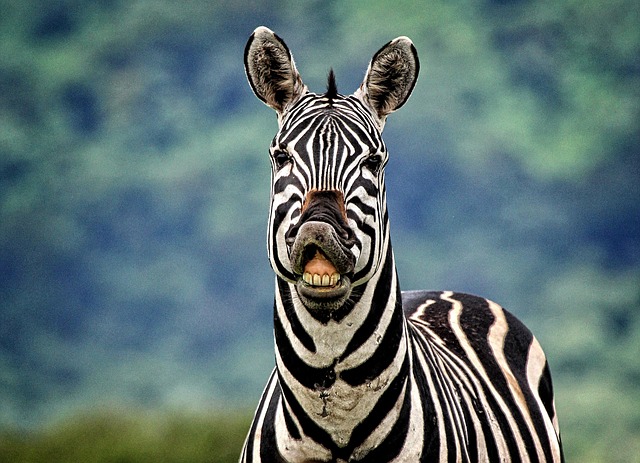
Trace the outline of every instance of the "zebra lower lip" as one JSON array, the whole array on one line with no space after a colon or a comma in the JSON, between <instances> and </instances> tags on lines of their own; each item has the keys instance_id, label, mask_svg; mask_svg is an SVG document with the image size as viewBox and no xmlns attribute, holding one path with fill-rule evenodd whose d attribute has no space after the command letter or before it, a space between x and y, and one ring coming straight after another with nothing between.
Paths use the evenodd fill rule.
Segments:
<instances>
[{"instance_id":1,"label":"zebra lower lip","mask_svg":"<svg viewBox=\"0 0 640 463\"><path fill-rule=\"evenodd\" d=\"M308 274L301 277L298 281L296 285L297 292L302 302L308 309L315 310L336 310L344 304L351 292L351 284L349 278L343 275L335 274L330 277L326 275L321 276ZM316 285L308 283L308 278L314 279L318 281L316 277L320 278L320 283L329 279L329 285ZM336 284L331 284L333 280Z\"/></svg>"}]
</instances>

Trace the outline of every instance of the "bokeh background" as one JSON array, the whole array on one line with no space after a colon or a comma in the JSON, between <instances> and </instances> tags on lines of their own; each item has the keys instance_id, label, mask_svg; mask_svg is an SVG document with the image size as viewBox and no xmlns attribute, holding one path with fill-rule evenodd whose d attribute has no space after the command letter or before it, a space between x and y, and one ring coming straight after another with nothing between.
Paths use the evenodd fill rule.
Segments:
<instances>
[{"instance_id":1,"label":"bokeh background","mask_svg":"<svg viewBox=\"0 0 640 463\"><path fill-rule=\"evenodd\" d=\"M0 0L0 461L201 462L234 461L273 360L271 330L273 275L267 260L265 243L270 175L266 149L276 129L275 114L253 96L243 74L243 46L255 27L266 24L286 40L311 91L324 92L327 72L333 66L341 93L350 93L359 85L371 55L382 45L399 34L411 37L419 52L423 70L411 100L387 123L384 136L392 156L386 172L393 239L403 289L449 289L480 294L501 303L527 323L545 348L555 380L556 402L569 462L640 462L640 3L634 0L461 1L360 1L50 0Z\"/></svg>"}]
</instances>

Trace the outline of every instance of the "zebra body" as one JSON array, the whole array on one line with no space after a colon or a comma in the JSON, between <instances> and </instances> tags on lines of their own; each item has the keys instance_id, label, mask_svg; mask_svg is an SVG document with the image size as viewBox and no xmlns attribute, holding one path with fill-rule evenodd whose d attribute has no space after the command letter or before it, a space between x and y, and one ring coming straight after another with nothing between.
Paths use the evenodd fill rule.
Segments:
<instances>
[{"instance_id":1,"label":"zebra body","mask_svg":"<svg viewBox=\"0 0 640 463\"><path fill-rule=\"evenodd\" d=\"M563 461L549 370L541 346L525 326L498 305L483 298L450 292L400 291L389 234L384 175L388 155L381 134L387 116L405 103L417 79L419 64L414 46L406 36L393 40L374 55L361 86L352 96L338 95L332 72L326 94L309 93L284 42L266 27L254 30L245 50L245 65L250 84L258 97L276 111L280 128L271 145L272 185L268 235L269 260L276 274L274 321L276 366L265 388L242 452L241 462L284 462Z\"/></svg>"}]
</instances>

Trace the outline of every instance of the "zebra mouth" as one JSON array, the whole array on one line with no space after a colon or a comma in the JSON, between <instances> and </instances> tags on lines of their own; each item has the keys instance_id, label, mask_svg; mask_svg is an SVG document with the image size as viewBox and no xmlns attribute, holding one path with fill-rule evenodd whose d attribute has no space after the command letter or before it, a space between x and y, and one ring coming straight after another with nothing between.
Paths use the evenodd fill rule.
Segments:
<instances>
[{"instance_id":1,"label":"zebra mouth","mask_svg":"<svg viewBox=\"0 0 640 463\"><path fill-rule=\"evenodd\" d=\"M313 288L318 291L329 291L334 288L339 287L342 281L342 277L336 268L320 248L312 244L304 248L305 259L304 257L304 271L302 274L302 283L309 288Z\"/></svg>"},{"instance_id":2,"label":"zebra mouth","mask_svg":"<svg viewBox=\"0 0 640 463\"><path fill-rule=\"evenodd\" d=\"M309 286L319 288L325 288L329 289L337 286L340 282L341 276L335 267L322 251L321 249L314 245L310 245L305 248L305 259L304 271L301 279Z\"/></svg>"},{"instance_id":3,"label":"zebra mouth","mask_svg":"<svg viewBox=\"0 0 640 463\"><path fill-rule=\"evenodd\" d=\"M297 280L296 287L299 296L305 306L311 310L335 310L342 306L348 297L351 291L351 285L348 276L340 274L334 265L327 257L321 249L314 245L310 245L305 248L305 253L306 257L302 276Z\"/></svg>"},{"instance_id":4,"label":"zebra mouth","mask_svg":"<svg viewBox=\"0 0 640 463\"><path fill-rule=\"evenodd\" d=\"M296 288L302 302L310 310L334 310L342 306L352 291L349 276L354 266L354 258L352 253L341 243L332 226L326 223L312 221L306 223L301 226L293 243L290 257L293 270L298 277Z\"/></svg>"}]
</instances>

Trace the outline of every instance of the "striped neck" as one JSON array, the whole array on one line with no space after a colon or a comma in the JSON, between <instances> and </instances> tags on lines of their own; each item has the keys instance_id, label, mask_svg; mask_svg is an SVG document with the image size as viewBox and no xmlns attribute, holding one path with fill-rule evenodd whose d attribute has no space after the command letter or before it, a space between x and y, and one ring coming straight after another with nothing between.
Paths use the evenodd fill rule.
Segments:
<instances>
[{"instance_id":1,"label":"striped neck","mask_svg":"<svg viewBox=\"0 0 640 463\"><path fill-rule=\"evenodd\" d=\"M336 458L336 452L359 453L364 454L385 437L377 435L371 417L379 413L397 420L408 384L409 360L406 323L402 311L400 293L392 250L389 244L385 252L386 257L371 280L353 291L349 307L338 316L324 322L312 317L297 297L294 285L277 278L274 323L276 350L276 365L283 396L276 425L286 426L288 433L277 432L278 436L288 435L290 441L279 443L279 449L306 447L304 455L311 449L330 451L331 458Z\"/></svg>"}]
</instances>

